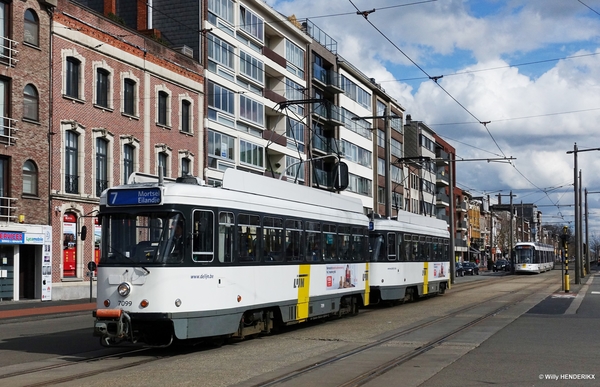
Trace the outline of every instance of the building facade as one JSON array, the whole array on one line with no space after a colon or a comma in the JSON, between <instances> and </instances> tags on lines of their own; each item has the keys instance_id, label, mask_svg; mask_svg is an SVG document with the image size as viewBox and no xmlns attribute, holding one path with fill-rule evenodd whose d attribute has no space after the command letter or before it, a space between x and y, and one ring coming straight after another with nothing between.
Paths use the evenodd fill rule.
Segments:
<instances>
[{"instance_id":1,"label":"building facade","mask_svg":"<svg viewBox=\"0 0 600 387\"><path fill-rule=\"evenodd\" d=\"M89 295L87 263L99 258L100 229L95 217L102 191L111 186L127 183L131 173L137 172L170 178L196 173L203 168L203 147L204 85L203 68L195 59L163 45L155 35L147 36L114 20L117 11L114 1L104 1L101 13L67 0L58 0L52 23L52 96L51 147L52 172L50 178L50 198L52 234L52 299L84 298ZM82 226L88 229L87 238L83 241Z\"/></svg>"},{"instance_id":2,"label":"building facade","mask_svg":"<svg viewBox=\"0 0 600 387\"><path fill-rule=\"evenodd\" d=\"M46 285L49 275L52 250L52 230L50 224L50 205L48 197L50 173L50 141L52 134L50 119L51 84L50 77L50 17L56 5L54 1L25 0L21 1L0 1L0 32L2 36L0 51L0 113L2 120L0 131L0 211L0 299L47 299L50 284Z\"/></svg>"}]
</instances>

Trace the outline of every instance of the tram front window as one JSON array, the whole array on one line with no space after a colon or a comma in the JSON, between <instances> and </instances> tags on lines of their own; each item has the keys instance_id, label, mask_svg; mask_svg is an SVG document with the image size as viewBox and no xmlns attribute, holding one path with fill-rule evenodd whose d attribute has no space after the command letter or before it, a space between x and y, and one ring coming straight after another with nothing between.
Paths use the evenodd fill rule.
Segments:
<instances>
[{"instance_id":1,"label":"tram front window","mask_svg":"<svg viewBox=\"0 0 600 387\"><path fill-rule=\"evenodd\" d=\"M516 249L515 252L515 264L522 263L532 263L534 262L533 257L534 250L532 249Z\"/></svg>"},{"instance_id":2,"label":"tram front window","mask_svg":"<svg viewBox=\"0 0 600 387\"><path fill-rule=\"evenodd\" d=\"M100 264L125 264L138 263L146 265L151 264L177 263L183 261L185 226L181 214L165 213L153 213L151 214L138 214L134 215L116 214L106 217L103 223L103 235L107 235L102 240L103 246Z\"/></svg>"}]
</instances>

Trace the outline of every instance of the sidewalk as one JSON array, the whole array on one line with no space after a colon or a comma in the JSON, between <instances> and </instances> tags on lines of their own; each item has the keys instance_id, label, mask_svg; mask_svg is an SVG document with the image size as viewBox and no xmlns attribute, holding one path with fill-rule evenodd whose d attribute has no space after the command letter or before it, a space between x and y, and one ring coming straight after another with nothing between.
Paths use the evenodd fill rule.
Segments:
<instances>
[{"instance_id":1,"label":"sidewalk","mask_svg":"<svg viewBox=\"0 0 600 387\"><path fill-rule=\"evenodd\" d=\"M89 311L96 309L95 299L90 303L90 298L85 298L87 299L56 301L26 300L16 301L0 301L0 320L22 317L41 315L68 313L76 312Z\"/></svg>"}]
</instances>

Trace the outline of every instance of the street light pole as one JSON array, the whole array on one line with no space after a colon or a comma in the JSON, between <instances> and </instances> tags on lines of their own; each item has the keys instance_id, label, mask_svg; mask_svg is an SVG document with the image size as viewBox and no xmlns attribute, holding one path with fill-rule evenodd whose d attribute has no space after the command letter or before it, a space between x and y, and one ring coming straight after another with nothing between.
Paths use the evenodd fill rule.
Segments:
<instances>
[{"instance_id":1,"label":"street light pole","mask_svg":"<svg viewBox=\"0 0 600 387\"><path fill-rule=\"evenodd\" d=\"M577 156L578 152L599 151L600 148L578 149L577 144L574 143L573 151L568 151L565 153L569 154L573 153L574 157L574 186L575 220L575 227L574 231L575 237L575 284L581 284L581 268L582 264L581 257L582 252L580 248L582 239L581 234L581 224L580 222L581 212L580 208L581 204L581 195L578 182L578 163Z\"/></svg>"}]
</instances>

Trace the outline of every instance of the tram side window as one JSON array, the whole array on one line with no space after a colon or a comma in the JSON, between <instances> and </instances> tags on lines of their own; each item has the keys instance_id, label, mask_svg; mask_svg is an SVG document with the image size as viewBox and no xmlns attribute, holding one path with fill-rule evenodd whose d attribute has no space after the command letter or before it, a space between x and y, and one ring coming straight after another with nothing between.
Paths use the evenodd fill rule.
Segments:
<instances>
[{"instance_id":1,"label":"tram side window","mask_svg":"<svg viewBox=\"0 0 600 387\"><path fill-rule=\"evenodd\" d=\"M368 243L368 239L367 232L366 228L352 228L352 235L351 237L352 241L350 249L351 249L350 255L351 255L353 261L364 261L367 259Z\"/></svg>"},{"instance_id":2,"label":"tram side window","mask_svg":"<svg viewBox=\"0 0 600 387\"><path fill-rule=\"evenodd\" d=\"M234 241L235 241L234 236L234 214L230 212L219 212L219 229L218 252L218 258L219 262L225 263L229 263L233 261Z\"/></svg>"},{"instance_id":3,"label":"tram side window","mask_svg":"<svg viewBox=\"0 0 600 387\"><path fill-rule=\"evenodd\" d=\"M213 212L209 211L202 211L196 210L193 214L193 243L192 248L193 260L197 262L209 262L213 260L214 248L213 249L214 233L214 220Z\"/></svg>"},{"instance_id":4,"label":"tram side window","mask_svg":"<svg viewBox=\"0 0 600 387\"><path fill-rule=\"evenodd\" d=\"M337 244L338 246L338 259L341 261L352 261L350 245L351 231L351 227L347 226L338 226Z\"/></svg>"},{"instance_id":5,"label":"tram side window","mask_svg":"<svg viewBox=\"0 0 600 387\"><path fill-rule=\"evenodd\" d=\"M418 260L421 261L427 261L428 251L428 250L426 242L424 235L419 237L418 246Z\"/></svg>"},{"instance_id":6,"label":"tram side window","mask_svg":"<svg viewBox=\"0 0 600 387\"><path fill-rule=\"evenodd\" d=\"M325 242L324 259L327 261L337 261L338 259L337 251L336 234L336 226L331 224L323 224L323 234Z\"/></svg>"},{"instance_id":7,"label":"tram side window","mask_svg":"<svg viewBox=\"0 0 600 387\"><path fill-rule=\"evenodd\" d=\"M433 248L432 239L431 237L426 237L425 242L425 255L424 260L429 261L433 261L435 260Z\"/></svg>"},{"instance_id":8,"label":"tram side window","mask_svg":"<svg viewBox=\"0 0 600 387\"><path fill-rule=\"evenodd\" d=\"M302 221L298 220L285 220L285 253L287 261L302 261L304 254L304 246L302 242L302 236L303 232Z\"/></svg>"},{"instance_id":9,"label":"tram side window","mask_svg":"<svg viewBox=\"0 0 600 387\"><path fill-rule=\"evenodd\" d=\"M307 261L320 261L323 259L322 244L322 240L321 227L320 223L316 222L306 222L306 234Z\"/></svg>"},{"instance_id":10,"label":"tram side window","mask_svg":"<svg viewBox=\"0 0 600 387\"><path fill-rule=\"evenodd\" d=\"M238 254L238 260L242 262L256 261L260 261L260 241L259 239L260 217L256 215L243 214L239 214L237 221Z\"/></svg>"},{"instance_id":11,"label":"tram side window","mask_svg":"<svg viewBox=\"0 0 600 387\"><path fill-rule=\"evenodd\" d=\"M395 233L388 233L387 236L387 260L390 261L395 261L396 255L396 237Z\"/></svg>"},{"instance_id":12,"label":"tram side window","mask_svg":"<svg viewBox=\"0 0 600 387\"><path fill-rule=\"evenodd\" d=\"M396 240L397 246L397 253L398 251L397 260L400 261L406 261L405 244L403 241L403 234L399 233L398 232Z\"/></svg>"},{"instance_id":13,"label":"tram side window","mask_svg":"<svg viewBox=\"0 0 600 387\"><path fill-rule=\"evenodd\" d=\"M283 222L281 218L265 217L263 219L263 233L264 253L265 261L270 262L278 261L277 262L283 261L282 241L283 239Z\"/></svg>"},{"instance_id":14,"label":"tram side window","mask_svg":"<svg viewBox=\"0 0 600 387\"><path fill-rule=\"evenodd\" d=\"M418 261L418 244L419 244L418 240L418 236L414 235L411 237L410 244L410 257L409 261Z\"/></svg>"}]
</instances>

